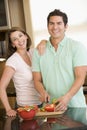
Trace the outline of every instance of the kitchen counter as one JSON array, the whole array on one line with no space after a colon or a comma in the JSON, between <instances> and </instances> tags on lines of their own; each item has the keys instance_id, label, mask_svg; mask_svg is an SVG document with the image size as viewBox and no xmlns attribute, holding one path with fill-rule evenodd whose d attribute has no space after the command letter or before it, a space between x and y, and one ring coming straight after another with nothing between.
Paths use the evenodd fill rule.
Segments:
<instances>
[{"instance_id":1,"label":"kitchen counter","mask_svg":"<svg viewBox=\"0 0 87 130\"><path fill-rule=\"evenodd\" d=\"M87 112L86 108L69 108L66 112L60 115L58 115L50 117L34 117L36 118L32 120L28 120L24 121L17 116L18 117L6 117L5 112L5 110L4 109L0 109L0 130L87 130Z\"/></svg>"}]
</instances>

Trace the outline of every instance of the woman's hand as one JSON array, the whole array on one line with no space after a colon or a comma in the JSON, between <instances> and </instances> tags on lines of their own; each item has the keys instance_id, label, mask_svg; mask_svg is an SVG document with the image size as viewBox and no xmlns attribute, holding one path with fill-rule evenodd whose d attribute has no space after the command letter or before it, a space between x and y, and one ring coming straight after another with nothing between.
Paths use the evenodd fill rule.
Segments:
<instances>
[{"instance_id":1,"label":"woman's hand","mask_svg":"<svg viewBox=\"0 0 87 130\"><path fill-rule=\"evenodd\" d=\"M7 111L6 114L7 116L11 117L16 116L17 112L15 110L11 109Z\"/></svg>"},{"instance_id":2,"label":"woman's hand","mask_svg":"<svg viewBox=\"0 0 87 130\"><path fill-rule=\"evenodd\" d=\"M47 40L41 40L41 42L36 46L38 47L36 47L40 55L43 55L45 51L46 47Z\"/></svg>"}]
</instances>

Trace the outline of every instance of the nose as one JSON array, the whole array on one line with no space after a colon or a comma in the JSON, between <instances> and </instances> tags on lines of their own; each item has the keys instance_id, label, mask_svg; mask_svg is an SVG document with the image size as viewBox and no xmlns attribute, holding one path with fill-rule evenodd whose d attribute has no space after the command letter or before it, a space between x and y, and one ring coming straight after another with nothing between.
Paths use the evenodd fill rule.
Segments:
<instances>
[{"instance_id":1,"label":"nose","mask_svg":"<svg viewBox=\"0 0 87 130\"><path fill-rule=\"evenodd\" d=\"M16 39L19 41L17 42L21 42L21 39L20 38Z\"/></svg>"},{"instance_id":2,"label":"nose","mask_svg":"<svg viewBox=\"0 0 87 130\"><path fill-rule=\"evenodd\" d=\"M53 28L56 29L58 28L58 25L56 24L54 24Z\"/></svg>"}]
</instances>

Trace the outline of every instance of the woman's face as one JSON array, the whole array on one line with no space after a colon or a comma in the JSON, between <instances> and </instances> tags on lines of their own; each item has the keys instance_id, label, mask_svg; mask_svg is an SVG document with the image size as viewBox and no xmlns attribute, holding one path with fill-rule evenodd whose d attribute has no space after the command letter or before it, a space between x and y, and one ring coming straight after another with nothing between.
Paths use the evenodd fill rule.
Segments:
<instances>
[{"instance_id":1,"label":"woman's face","mask_svg":"<svg viewBox=\"0 0 87 130\"><path fill-rule=\"evenodd\" d=\"M12 32L10 36L10 37L12 43L12 45L15 49L16 46L17 50L19 50L26 49L27 43L27 36L23 33L20 31L14 31L16 32Z\"/></svg>"}]
</instances>

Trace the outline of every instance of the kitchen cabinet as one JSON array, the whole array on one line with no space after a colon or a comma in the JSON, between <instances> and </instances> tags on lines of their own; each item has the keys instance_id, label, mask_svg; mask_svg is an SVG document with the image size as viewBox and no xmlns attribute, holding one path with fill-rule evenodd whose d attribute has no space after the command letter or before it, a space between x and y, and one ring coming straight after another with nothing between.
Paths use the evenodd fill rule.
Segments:
<instances>
[{"instance_id":1,"label":"kitchen cabinet","mask_svg":"<svg viewBox=\"0 0 87 130\"><path fill-rule=\"evenodd\" d=\"M22 0L8 0L9 9L10 17L11 27L16 26L20 27L24 29L25 29L25 22L24 13L23 4Z\"/></svg>"},{"instance_id":2,"label":"kitchen cabinet","mask_svg":"<svg viewBox=\"0 0 87 130\"><path fill-rule=\"evenodd\" d=\"M16 106L15 105L16 100L15 89L13 83L13 81L11 80L7 88L8 98L9 101L12 107ZM5 63L5 61L1 61L3 62L0 62L0 79L1 77L4 69ZM3 106L0 100L0 108L3 108Z\"/></svg>"},{"instance_id":3,"label":"kitchen cabinet","mask_svg":"<svg viewBox=\"0 0 87 130\"><path fill-rule=\"evenodd\" d=\"M20 27L24 29L25 29L25 21L24 14L23 1L21 0L1 0L0 3L0 18L1 16L0 23L0 32L5 31L11 27L16 26Z\"/></svg>"},{"instance_id":4,"label":"kitchen cabinet","mask_svg":"<svg viewBox=\"0 0 87 130\"><path fill-rule=\"evenodd\" d=\"M24 15L23 2L22 0L5 0L8 4L8 8L5 9L7 9L6 12L7 10L6 14L8 12L9 15L8 20L10 24L8 27L8 28L4 26L4 29L3 26L0 26L0 41L5 40L6 31L11 27L20 27L24 29L25 31L25 19ZM2 11L0 11L2 14L3 10L3 7L2 9L1 7Z\"/></svg>"},{"instance_id":5,"label":"kitchen cabinet","mask_svg":"<svg viewBox=\"0 0 87 130\"><path fill-rule=\"evenodd\" d=\"M1 44L4 43L5 43L5 46L6 44L6 42L5 42L6 38L6 33L9 28L14 27L19 27L25 30L25 20L24 16L23 1L21 0L1 0L0 7L0 13L1 19L2 19L4 14L4 17L6 12L6 16L8 16L2 20L0 21L0 58L3 58L1 57L6 58L4 57L3 57L1 53L3 52L1 49ZM3 20L6 20L7 17L7 22L8 20L9 21L9 25L8 26L8 21L6 26L2 23L4 22L5 23ZM5 64L0 62L0 69L1 69L0 71L3 70L3 65ZM0 78L1 76L1 71L0 73ZM5 4L7 5L4 5Z\"/></svg>"}]
</instances>

